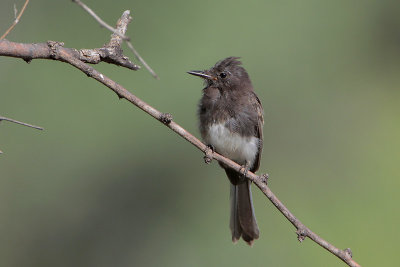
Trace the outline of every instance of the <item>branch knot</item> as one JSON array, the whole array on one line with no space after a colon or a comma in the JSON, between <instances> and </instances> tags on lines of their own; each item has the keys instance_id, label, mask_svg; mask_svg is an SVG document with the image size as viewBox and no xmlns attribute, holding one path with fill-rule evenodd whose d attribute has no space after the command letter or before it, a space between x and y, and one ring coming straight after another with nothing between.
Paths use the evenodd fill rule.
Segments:
<instances>
[{"instance_id":1,"label":"branch knot","mask_svg":"<svg viewBox=\"0 0 400 267\"><path fill-rule=\"evenodd\" d=\"M269 174L263 174L259 176L260 180L266 185L268 185Z\"/></svg>"},{"instance_id":2,"label":"branch knot","mask_svg":"<svg viewBox=\"0 0 400 267\"><path fill-rule=\"evenodd\" d=\"M171 114L169 113L162 113L160 116L159 120L163 123L167 125L168 124L172 122L172 118L173 119Z\"/></svg>"},{"instance_id":3,"label":"branch knot","mask_svg":"<svg viewBox=\"0 0 400 267\"><path fill-rule=\"evenodd\" d=\"M59 47L65 46L63 42L51 41L47 41L47 44L50 50L50 54L51 58L56 59L58 59L59 58L58 53Z\"/></svg>"},{"instance_id":4,"label":"branch knot","mask_svg":"<svg viewBox=\"0 0 400 267\"><path fill-rule=\"evenodd\" d=\"M303 242L308 235L308 229L303 226L304 227L298 228L298 230L296 232L298 240L300 241L298 242Z\"/></svg>"},{"instance_id":5,"label":"branch knot","mask_svg":"<svg viewBox=\"0 0 400 267\"><path fill-rule=\"evenodd\" d=\"M345 250L344 248L344 253L351 258L353 257L353 254L350 248L346 248Z\"/></svg>"}]
</instances>

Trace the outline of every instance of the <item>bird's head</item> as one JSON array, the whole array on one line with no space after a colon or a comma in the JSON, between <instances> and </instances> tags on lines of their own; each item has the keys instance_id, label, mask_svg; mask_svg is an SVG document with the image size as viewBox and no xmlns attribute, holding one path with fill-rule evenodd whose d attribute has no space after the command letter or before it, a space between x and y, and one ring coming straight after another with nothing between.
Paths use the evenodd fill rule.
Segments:
<instances>
[{"instance_id":1,"label":"bird's head","mask_svg":"<svg viewBox=\"0 0 400 267\"><path fill-rule=\"evenodd\" d=\"M213 86L217 87L221 89L226 89L230 90L244 88L251 87L251 83L248 75L245 69L241 65L241 61L238 61L239 57L228 57L216 63L211 69L203 71L189 71L188 73L202 78L205 80L206 86Z\"/></svg>"}]
</instances>

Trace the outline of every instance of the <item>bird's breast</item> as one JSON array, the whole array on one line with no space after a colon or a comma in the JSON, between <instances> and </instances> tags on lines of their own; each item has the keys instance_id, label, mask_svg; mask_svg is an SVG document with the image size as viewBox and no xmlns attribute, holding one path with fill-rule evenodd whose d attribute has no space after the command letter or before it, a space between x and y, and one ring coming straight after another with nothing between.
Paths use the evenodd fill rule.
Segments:
<instances>
[{"instance_id":1,"label":"bird's breast","mask_svg":"<svg viewBox=\"0 0 400 267\"><path fill-rule=\"evenodd\" d=\"M230 129L225 126L225 123L214 123L209 126L206 130L204 138L206 142L214 147L216 151L224 156L229 158L237 163L242 165L246 163L246 161L250 163L250 166L252 166L259 150L259 138L252 136L242 136L236 132L232 132Z\"/></svg>"}]
</instances>

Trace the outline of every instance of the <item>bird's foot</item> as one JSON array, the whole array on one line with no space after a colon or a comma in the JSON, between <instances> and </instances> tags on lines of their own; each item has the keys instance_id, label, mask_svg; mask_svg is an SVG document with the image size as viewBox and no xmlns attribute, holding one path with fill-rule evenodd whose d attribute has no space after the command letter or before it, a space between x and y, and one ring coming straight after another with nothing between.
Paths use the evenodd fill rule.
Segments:
<instances>
[{"instance_id":1,"label":"bird's foot","mask_svg":"<svg viewBox=\"0 0 400 267\"><path fill-rule=\"evenodd\" d=\"M245 181L249 170L250 168L250 163L246 161L247 162L243 165L241 167L239 171L241 175L241 177L240 177L242 181Z\"/></svg>"},{"instance_id":2,"label":"bird's foot","mask_svg":"<svg viewBox=\"0 0 400 267\"><path fill-rule=\"evenodd\" d=\"M209 144L206 148L204 152L205 153L204 160L206 164L210 164L212 160L213 156L213 154L215 150L213 146Z\"/></svg>"}]
</instances>

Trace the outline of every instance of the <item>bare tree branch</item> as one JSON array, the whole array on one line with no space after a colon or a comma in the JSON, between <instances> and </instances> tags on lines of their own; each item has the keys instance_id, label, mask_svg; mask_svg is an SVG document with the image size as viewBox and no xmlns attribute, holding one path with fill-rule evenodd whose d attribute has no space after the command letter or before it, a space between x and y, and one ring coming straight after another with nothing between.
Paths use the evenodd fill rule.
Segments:
<instances>
[{"instance_id":1,"label":"bare tree branch","mask_svg":"<svg viewBox=\"0 0 400 267\"><path fill-rule=\"evenodd\" d=\"M135 70L139 69L140 67L129 60L129 58L123 55L123 52L120 46L122 39L117 33L122 34L126 33L127 25L130 21L130 11L128 10L123 13L121 18L117 23L116 33L112 34L110 42L101 48L89 49L81 49L79 50L71 48L63 48L64 52L81 61L92 64L97 64L101 62L105 62ZM54 51L51 50L52 46L48 45L52 42L31 44L15 43L5 39L2 41L2 55L21 58L28 62L29 62L33 59L54 59ZM62 42L57 44L63 46Z\"/></svg>"},{"instance_id":2,"label":"bare tree branch","mask_svg":"<svg viewBox=\"0 0 400 267\"><path fill-rule=\"evenodd\" d=\"M159 79L158 75L153 70L140 55L134 47L130 41L131 37L125 36L125 31L124 33L120 33L115 29L104 21L91 9L81 1L79 0L72 0L72 1L80 6L90 15L103 27L107 29L115 34L119 35L126 43L127 45L136 57L144 66L151 74L154 78Z\"/></svg>"},{"instance_id":3,"label":"bare tree branch","mask_svg":"<svg viewBox=\"0 0 400 267\"><path fill-rule=\"evenodd\" d=\"M106 47L101 48L89 49L83 49L79 50L71 48L63 48L64 51L82 62L93 64L97 64L101 62L105 62L128 68L136 71L139 67L122 54L122 52L119 47ZM52 41L48 41L47 43L38 43L28 44L11 42L5 39L1 41L1 55L12 57L22 58L28 63L34 59L54 59L53 54L49 45ZM60 46L65 45L62 43L58 43Z\"/></svg>"},{"instance_id":4,"label":"bare tree branch","mask_svg":"<svg viewBox=\"0 0 400 267\"><path fill-rule=\"evenodd\" d=\"M14 43L7 41L0 41L0 56L4 56L17 57L25 59L41 58L48 59L52 59L68 63L109 88L116 93L119 98L123 98L130 102L154 118L158 120L180 136L205 153L205 160L208 164L212 159L214 159L235 170L241 174L244 168L231 160L215 152L211 151L208 147L178 124L173 121L170 114L161 112L134 95L122 86L96 70L78 57L67 48L62 47L63 43L51 41L41 44L28 44ZM302 241L307 237L339 258L349 266L356 267L360 266L357 262L352 259L352 254L350 249L343 250L336 247L325 240L313 232L292 214L288 209L275 195L267 185L267 175L258 176L249 171L244 175L256 185L273 204L292 224L296 229L298 240Z\"/></svg>"},{"instance_id":5,"label":"bare tree branch","mask_svg":"<svg viewBox=\"0 0 400 267\"><path fill-rule=\"evenodd\" d=\"M19 14L16 16L14 21L12 25L7 30L0 38L0 40L4 39L12 30L17 24L19 21L27 6L29 2L29 0L26 0ZM14 12L17 13L16 10L17 12L15 5L14 6Z\"/></svg>"}]
</instances>

